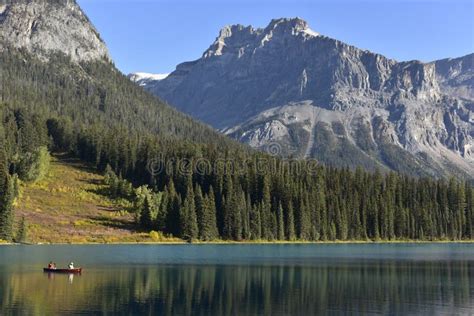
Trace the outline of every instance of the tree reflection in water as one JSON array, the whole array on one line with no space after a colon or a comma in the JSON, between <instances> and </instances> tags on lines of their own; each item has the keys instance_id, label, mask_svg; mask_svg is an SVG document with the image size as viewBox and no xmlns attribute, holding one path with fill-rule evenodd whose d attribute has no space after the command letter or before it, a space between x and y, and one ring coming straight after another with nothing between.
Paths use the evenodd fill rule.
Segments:
<instances>
[{"instance_id":1,"label":"tree reflection in water","mask_svg":"<svg viewBox=\"0 0 474 316\"><path fill-rule=\"evenodd\" d=\"M73 275L52 275L30 272L26 273L0 270L0 314L14 313L20 311L29 314L59 313L69 311L92 313L102 312L172 315L241 315L250 314L273 315L313 315L319 313L336 312L408 314L468 313L474 306L473 263L469 261L403 261L370 260L366 261L339 261L320 263L313 265L166 265L123 267L116 267L108 269L90 269L75 279Z\"/></svg>"}]
</instances>

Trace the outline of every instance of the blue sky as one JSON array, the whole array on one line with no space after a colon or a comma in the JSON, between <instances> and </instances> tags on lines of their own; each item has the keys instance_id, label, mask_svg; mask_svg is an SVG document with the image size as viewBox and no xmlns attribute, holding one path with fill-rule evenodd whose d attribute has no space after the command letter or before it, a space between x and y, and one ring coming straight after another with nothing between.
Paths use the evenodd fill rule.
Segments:
<instances>
[{"instance_id":1,"label":"blue sky","mask_svg":"<svg viewBox=\"0 0 474 316\"><path fill-rule=\"evenodd\" d=\"M377 0L321 0L182 0L77 0L106 42L117 66L125 73L140 71L159 73L171 72L178 63L199 58L203 52L213 42L221 27L230 24L241 24L262 27L266 26L272 18L297 16L305 19L313 30L361 48L370 50L398 60L410 60L415 59L427 61L449 57L457 57L474 52L474 0Z\"/></svg>"}]
</instances>

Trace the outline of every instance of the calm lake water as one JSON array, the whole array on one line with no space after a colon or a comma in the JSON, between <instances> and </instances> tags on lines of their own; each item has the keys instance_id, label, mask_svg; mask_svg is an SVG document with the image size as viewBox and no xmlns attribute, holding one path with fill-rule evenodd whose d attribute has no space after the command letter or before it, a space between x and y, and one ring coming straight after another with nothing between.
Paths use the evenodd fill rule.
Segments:
<instances>
[{"instance_id":1,"label":"calm lake water","mask_svg":"<svg viewBox=\"0 0 474 316\"><path fill-rule=\"evenodd\" d=\"M351 244L297 245L108 245L64 246L0 246L0 315L94 314L195 315L298 315L339 314L434 315L473 314L474 310L474 244ZM82 275L60 275L43 273L42 269L51 259L63 267L71 260L84 268Z\"/></svg>"}]
</instances>

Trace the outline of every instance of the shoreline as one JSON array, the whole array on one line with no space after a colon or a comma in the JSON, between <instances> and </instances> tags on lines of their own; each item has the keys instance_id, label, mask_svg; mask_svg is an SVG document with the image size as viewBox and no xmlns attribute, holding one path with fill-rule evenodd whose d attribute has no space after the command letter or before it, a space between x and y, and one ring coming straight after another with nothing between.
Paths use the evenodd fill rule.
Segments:
<instances>
[{"instance_id":1,"label":"shoreline","mask_svg":"<svg viewBox=\"0 0 474 316\"><path fill-rule=\"evenodd\" d=\"M222 240L224 241L197 241L193 242L179 241L136 242L112 242L108 243L100 242L63 243L50 243L46 242L40 243L12 243L6 242L0 243L0 246L42 246L44 245L49 246L80 245L305 245L303 244L312 245L324 245L337 244L341 245L356 244L436 244L451 243L474 244L474 240L432 240L434 241L426 240L382 240L374 241L370 240L332 241L228 241Z\"/></svg>"}]
</instances>

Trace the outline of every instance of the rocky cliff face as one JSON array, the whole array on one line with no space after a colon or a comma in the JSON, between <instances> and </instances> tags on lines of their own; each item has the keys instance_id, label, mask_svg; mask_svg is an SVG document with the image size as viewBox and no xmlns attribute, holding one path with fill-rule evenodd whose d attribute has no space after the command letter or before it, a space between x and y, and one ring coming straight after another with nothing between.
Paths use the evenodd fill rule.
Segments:
<instances>
[{"instance_id":1,"label":"rocky cliff face","mask_svg":"<svg viewBox=\"0 0 474 316\"><path fill-rule=\"evenodd\" d=\"M36 55L47 59L51 52L61 52L71 57L72 61L110 60L108 50L97 32L74 0L2 0L0 4L0 50L8 45L18 48L23 48Z\"/></svg>"},{"instance_id":2,"label":"rocky cliff face","mask_svg":"<svg viewBox=\"0 0 474 316\"><path fill-rule=\"evenodd\" d=\"M315 157L330 164L389 169L422 175L446 176L452 173L474 177L474 138L472 55L461 58L425 64L417 61L398 62L321 35L310 29L305 20L295 19L274 19L266 28L260 29L238 25L223 28L216 40L198 60L181 64L165 80L146 82L145 87L181 110L254 147L299 157Z\"/></svg>"},{"instance_id":3,"label":"rocky cliff face","mask_svg":"<svg viewBox=\"0 0 474 316\"><path fill-rule=\"evenodd\" d=\"M474 54L470 54L463 57L451 59L451 58L441 60L433 62L436 68L436 74L442 90L446 94L469 100L474 101Z\"/></svg>"}]
</instances>

